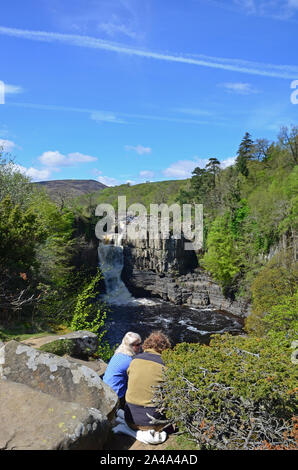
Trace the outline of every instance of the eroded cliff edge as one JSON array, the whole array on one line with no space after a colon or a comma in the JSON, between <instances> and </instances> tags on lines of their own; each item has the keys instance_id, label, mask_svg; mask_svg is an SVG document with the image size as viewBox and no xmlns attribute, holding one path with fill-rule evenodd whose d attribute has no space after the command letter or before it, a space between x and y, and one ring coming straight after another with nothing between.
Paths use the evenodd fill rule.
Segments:
<instances>
[{"instance_id":1,"label":"eroded cliff edge","mask_svg":"<svg viewBox=\"0 0 298 470\"><path fill-rule=\"evenodd\" d=\"M224 296L221 288L211 277L208 273L198 266L196 252L184 250L186 239L150 239L149 237L145 240L123 240L124 260L124 266L122 274L122 278L131 293L135 296L158 297L164 300L169 301L177 305L185 305L191 307L201 308L212 307L243 318L250 314L250 306L248 302L236 300Z\"/></svg>"}]
</instances>

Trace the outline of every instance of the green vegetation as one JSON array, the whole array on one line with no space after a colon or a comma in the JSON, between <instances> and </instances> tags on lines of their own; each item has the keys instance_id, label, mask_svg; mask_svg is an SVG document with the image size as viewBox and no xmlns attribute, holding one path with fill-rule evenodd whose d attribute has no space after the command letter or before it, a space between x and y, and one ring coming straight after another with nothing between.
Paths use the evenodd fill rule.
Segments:
<instances>
[{"instance_id":1,"label":"green vegetation","mask_svg":"<svg viewBox=\"0 0 298 470\"><path fill-rule=\"evenodd\" d=\"M97 300L99 289L99 283L102 279L102 274L98 269L98 272L91 282L85 285L81 293L78 295L73 317L71 324L71 328L76 331L81 330L88 330L96 334L99 339L99 348L97 352L98 357L107 362L108 362L114 353L116 346L111 349L108 343L104 338L106 331L104 327L108 309L104 304Z\"/></svg>"},{"instance_id":2,"label":"green vegetation","mask_svg":"<svg viewBox=\"0 0 298 470\"><path fill-rule=\"evenodd\" d=\"M273 340L269 337L260 338L235 336L227 335L214 335L210 345L190 344L183 343L176 346L173 351L163 352L163 357L168 367L165 377L165 383L159 398L166 410L167 418L178 424L179 430L186 431L189 437L194 440L200 449L260 449L266 444L291 448L295 448L295 438L292 434L293 416L297 407L297 368L291 361L291 352L288 343Z\"/></svg>"},{"instance_id":3,"label":"green vegetation","mask_svg":"<svg viewBox=\"0 0 298 470\"><path fill-rule=\"evenodd\" d=\"M239 146L235 165L222 170L215 158L211 158L205 168L195 168L188 189L182 188L177 198L181 203L202 203L204 207L204 249L199 254L199 263L221 284L223 291L233 298L240 297L250 301L252 297L252 282L273 256L275 250L281 258L280 263L284 265L292 272L297 256L298 202L298 168L297 164L298 128L294 127L290 130L283 128L278 137L278 141L270 143L264 139L253 141L249 133L246 133ZM297 274L294 269L293 274L297 282Z\"/></svg>"},{"instance_id":4,"label":"green vegetation","mask_svg":"<svg viewBox=\"0 0 298 470\"><path fill-rule=\"evenodd\" d=\"M167 367L164 385L157 395L157 400L169 419L177 424L180 430L201 449L297 449L298 438L297 433L297 365L291 361L291 343L297 339L298 323L297 257L298 193L298 127L293 127L290 131L283 127L276 143L270 143L264 139L253 141L250 135L246 133L239 147L235 166L220 170L213 157L204 169L196 168L193 172L189 191L181 190L178 199L181 203L195 202L204 204L204 249L198 254L199 262L221 284L224 293L232 298L243 298L251 301L252 312L246 320L245 327L248 336L215 335L208 346L196 344L178 344L174 349L163 354Z\"/></svg>"},{"instance_id":5,"label":"green vegetation","mask_svg":"<svg viewBox=\"0 0 298 470\"><path fill-rule=\"evenodd\" d=\"M127 209L131 204L138 203L143 204L149 212L150 204L158 204L165 203L170 204L175 203L180 190L187 189L189 185L189 180L178 180L176 181L167 181L144 183L131 186L130 184L125 184L118 186L105 188L99 192L94 193L77 198L73 203L76 208L86 215L90 215L91 210L97 206L98 204L105 203L111 204L116 210L118 206L118 196L126 196Z\"/></svg>"},{"instance_id":6,"label":"green vegetation","mask_svg":"<svg viewBox=\"0 0 298 470\"><path fill-rule=\"evenodd\" d=\"M0 337L4 340L23 337L26 333L35 334L45 331L53 333L63 325L77 330L79 316L87 307L87 299L83 305L82 298L86 293L89 283L92 289L96 285L98 296L100 280L97 274L97 263L96 258L89 264L88 254L93 250L92 240L80 232L78 215L69 207L58 205L38 186L30 184L30 180L19 172L18 168L11 159L0 152L0 321ZM99 318L100 307L98 304L97 315L90 324L86 319L85 326L94 330L102 338L104 321L106 313ZM102 341L102 351L108 356L107 345Z\"/></svg>"},{"instance_id":7,"label":"green vegetation","mask_svg":"<svg viewBox=\"0 0 298 470\"><path fill-rule=\"evenodd\" d=\"M60 356L67 355L72 355L73 349L73 341L64 339L65 340L59 340L50 342L43 345L39 347L39 350L50 353Z\"/></svg>"},{"instance_id":8,"label":"green vegetation","mask_svg":"<svg viewBox=\"0 0 298 470\"><path fill-rule=\"evenodd\" d=\"M30 329L35 332L50 331L62 324L73 330L87 329L96 333L100 340L99 357L108 361L114 351L105 340L105 322L108 312L106 306L97 300L103 278L94 263L96 244L93 233L97 220L93 210L100 202L111 203L116 210L118 196L127 196L127 206L140 202L149 210L150 203L202 203L204 207L204 247L198 254L199 265L206 269L222 287L224 294L233 299L244 299L251 302L251 313L246 320L244 336L215 335L208 346L182 343L163 354L167 367L164 386L158 392L157 400L171 421L177 423L180 431L200 449L291 449L297 447L297 418L294 414L297 406L297 367L291 360L291 344L297 337L298 315L297 268L298 192L298 127L282 128L276 142L253 138L246 132L239 146L235 165L222 170L216 157L211 157L205 168L195 168L191 179L108 188L57 204L19 172L13 162L0 154L0 338L9 339L14 330L18 336Z\"/></svg>"}]
</instances>

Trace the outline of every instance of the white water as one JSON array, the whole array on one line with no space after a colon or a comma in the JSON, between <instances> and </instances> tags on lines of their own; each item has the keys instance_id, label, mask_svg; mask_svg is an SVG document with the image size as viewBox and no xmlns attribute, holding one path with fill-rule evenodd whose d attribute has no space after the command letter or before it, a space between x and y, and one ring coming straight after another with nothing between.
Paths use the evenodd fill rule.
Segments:
<instances>
[{"instance_id":1,"label":"white water","mask_svg":"<svg viewBox=\"0 0 298 470\"><path fill-rule=\"evenodd\" d=\"M121 279L121 274L123 267L124 260L123 259L123 246L121 246L121 238L116 245L110 244L100 243L98 249L98 254L100 265L104 278L106 290L106 294L103 298L103 300L110 304L119 305L156 305L156 302L145 298L139 298L137 299L133 297Z\"/></svg>"}]
</instances>

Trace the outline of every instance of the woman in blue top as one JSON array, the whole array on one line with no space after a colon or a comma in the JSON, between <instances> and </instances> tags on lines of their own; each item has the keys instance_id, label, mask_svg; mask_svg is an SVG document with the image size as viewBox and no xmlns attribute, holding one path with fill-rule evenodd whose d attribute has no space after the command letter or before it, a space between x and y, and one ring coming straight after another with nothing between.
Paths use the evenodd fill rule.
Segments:
<instances>
[{"instance_id":1,"label":"woman in blue top","mask_svg":"<svg viewBox=\"0 0 298 470\"><path fill-rule=\"evenodd\" d=\"M103 381L111 387L117 394L120 400L120 407L123 408L125 403L125 395L127 388L128 377L127 374L127 370L133 357L140 351L141 341L141 336L133 332L127 332L125 335L120 345L115 352L108 364L107 368L103 377Z\"/></svg>"}]
</instances>

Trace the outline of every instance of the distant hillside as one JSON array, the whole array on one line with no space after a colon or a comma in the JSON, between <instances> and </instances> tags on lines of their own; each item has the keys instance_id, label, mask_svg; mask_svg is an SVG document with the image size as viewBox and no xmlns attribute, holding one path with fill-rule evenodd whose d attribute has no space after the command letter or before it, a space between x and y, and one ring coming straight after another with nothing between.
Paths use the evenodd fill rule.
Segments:
<instances>
[{"instance_id":1,"label":"distant hillside","mask_svg":"<svg viewBox=\"0 0 298 470\"><path fill-rule=\"evenodd\" d=\"M189 179L184 180L174 180L143 183L134 185L124 184L119 186L107 187L99 192L94 193L92 197L92 203L96 205L103 203L107 203L112 204L116 209L118 202L118 196L126 196L127 207L134 203L142 203L148 210L151 203L165 203L170 204L174 203L181 189L185 190L189 188ZM78 206L86 207L90 204L90 200L84 194L76 199Z\"/></svg>"},{"instance_id":2,"label":"distant hillside","mask_svg":"<svg viewBox=\"0 0 298 470\"><path fill-rule=\"evenodd\" d=\"M96 192L100 191L107 187L107 186L97 181L93 180L87 180L68 179L64 180L60 180L44 181L33 184L43 187L52 199L57 200L63 198L67 199L77 197Z\"/></svg>"}]
</instances>

